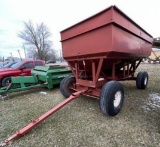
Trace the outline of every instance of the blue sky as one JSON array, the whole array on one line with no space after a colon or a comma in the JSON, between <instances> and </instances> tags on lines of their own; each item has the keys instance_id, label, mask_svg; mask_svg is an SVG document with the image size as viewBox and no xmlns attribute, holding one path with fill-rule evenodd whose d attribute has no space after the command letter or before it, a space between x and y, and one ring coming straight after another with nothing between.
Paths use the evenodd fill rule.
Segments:
<instances>
[{"instance_id":1,"label":"blue sky","mask_svg":"<svg viewBox=\"0 0 160 147\"><path fill-rule=\"evenodd\" d=\"M160 13L160 9L159 8L160 4L160 0L136 0L132 1L122 0L0 0L0 57L9 57L11 52L14 56L18 56L18 51L19 49L21 54L24 58L24 52L22 48L22 40L16 36L19 31L23 30L23 21L31 20L35 23L39 23L44 22L49 28L52 34L51 40L53 41L53 48L57 49L61 49L60 36L60 31L88 17L112 5L116 5L117 6L138 24L154 37L160 37L160 21L157 19Z\"/></svg>"}]
</instances>

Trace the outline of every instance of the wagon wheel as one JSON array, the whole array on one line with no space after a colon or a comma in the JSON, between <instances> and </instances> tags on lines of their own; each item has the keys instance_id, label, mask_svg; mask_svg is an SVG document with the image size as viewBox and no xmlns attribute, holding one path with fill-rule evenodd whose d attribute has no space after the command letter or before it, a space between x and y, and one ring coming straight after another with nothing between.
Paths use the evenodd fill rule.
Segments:
<instances>
[{"instance_id":1,"label":"wagon wheel","mask_svg":"<svg viewBox=\"0 0 160 147\"><path fill-rule=\"evenodd\" d=\"M5 77L2 81L2 85L3 87L7 87L11 82L11 77Z\"/></svg>"},{"instance_id":2,"label":"wagon wheel","mask_svg":"<svg viewBox=\"0 0 160 147\"><path fill-rule=\"evenodd\" d=\"M60 90L62 94L65 98L67 98L75 91L70 88L72 88L74 83L76 82L75 77L71 76L67 76L69 77L66 77L61 81L60 86Z\"/></svg>"},{"instance_id":3,"label":"wagon wheel","mask_svg":"<svg viewBox=\"0 0 160 147\"><path fill-rule=\"evenodd\" d=\"M148 81L148 73L146 72L139 72L137 76L136 83L136 87L139 89L145 89L147 87Z\"/></svg>"},{"instance_id":4,"label":"wagon wheel","mask_svg":"<svg viewBox=\"0 0 160 147\"><path fill-rule=\"evenodd\" d=\"M119 82L115 81L109 81L111 82L107 82L102 88L100 95L99 103L101 111L105 114L108 115L113 116L117 115L120 111L123 105L124 99L124 89L123 87Z\"/></svg>"}]
</instances>

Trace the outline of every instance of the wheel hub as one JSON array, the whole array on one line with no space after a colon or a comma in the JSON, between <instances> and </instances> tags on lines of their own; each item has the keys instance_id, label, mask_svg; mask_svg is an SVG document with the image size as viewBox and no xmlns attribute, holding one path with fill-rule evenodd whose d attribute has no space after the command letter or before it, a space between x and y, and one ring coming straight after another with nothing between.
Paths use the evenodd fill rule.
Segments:
<instances>
[{"instance_id":1,"label":"wheel hub","mask_svg":"<svg viewBox=\"0 0 160 147\"><path fill-rule=\"evenodd\" d=\"M120 102L121 102L122 94L120 91L117 91L115 95L114 102L113 102L115 107L119 106Z\"/></svg>"},{"instance_id":2,"label":"wheel hub","mask_svg":"<svg viewBox=\"0 0 160 147\"><path fill-rule=\"evenodd\" d=\"M146 76L144 80L144 85L147 85L148 78Z\"/></svg>"}]
</instances>

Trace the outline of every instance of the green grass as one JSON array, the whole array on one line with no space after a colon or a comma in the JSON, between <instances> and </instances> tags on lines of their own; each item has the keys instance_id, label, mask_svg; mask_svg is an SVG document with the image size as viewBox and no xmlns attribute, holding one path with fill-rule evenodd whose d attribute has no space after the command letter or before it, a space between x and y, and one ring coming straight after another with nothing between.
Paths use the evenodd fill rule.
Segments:
<instances>
[{"instance_id":1,"label":"green grass","mask_svg":"<svg viewBox=\"0 0 160 147\"><path fill-rule=\"evenodd\" d=\"M135 85L135 81L128 81L122 82L125 89L125 103L120 113L116 117L105 116L100 110L97 100L82 96L79 98L73 101L57 112L23 137L13 142L12 147L83 147L104 147L108 146L113 147L139 146L154 147L160 146L160 75L160 65L143 64L138 69L138 71L148 71L149 75L149 83L146 90L138 90ZM7 101L0 101L0 142L4 140L21 128L25 126L33 119L38 117L42 114L49 110L64 99L60 92L58 87L56 87L52 90L44 89L32 90L24 92L14 93L10 94L10 99ZM41 94L41 91L47 92L47 95Z\"/></svg>"}]
</instances>

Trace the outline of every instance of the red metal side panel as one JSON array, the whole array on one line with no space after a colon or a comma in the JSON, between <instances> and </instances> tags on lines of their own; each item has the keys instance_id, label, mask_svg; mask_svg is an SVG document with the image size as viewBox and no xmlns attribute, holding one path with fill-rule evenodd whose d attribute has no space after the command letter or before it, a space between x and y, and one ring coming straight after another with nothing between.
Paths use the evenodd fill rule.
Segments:
<instances>
[{"instance_id":1,"label":"red metal side panel","mask_svg":"<svg viewBox=\"0 0 160 147\"><path fill-rule=\"evenodd\" d=\"M108 26L93 30L87 33L82 34L78 36L77 36L65 41L63 41L62 46L63 52L63 56L66 60L66 57L77 57L81 55L88 55L92 54L103 53L111 51L112 47L112 25L108 25Z\"/></svg>"},{"instance_id":2,"label":"red metal side panel","mask_svg":"<svg viewBox=\"0 0 160 147\"><path fill-rule=\"evenodd\" d=\"M75 25L70 27L67 29L63 31L61 31L61 41L68 39L73 37L84 33L89 31L94 30L94 29L109 23L112 21L112 11L110 8L109 10L91 17L92 18L89 18Z\"/></svg>"},{"instance_id":3,"label":"red metal side panel","mask_svg":"<svg viewBox=\"0 0 160 147\"><path fill-rule=\"evenodd\" d=\"M89 18L61 32L62 48L63 52L63 56L65 59L70 58L74 59L80 57L84 58L84 56L91 57L92 56L97 57L98 55L105 56L106 56L107 59L111 54L115 57L117 58L119 57L119 53L125 54L125 58L132 57L144 57L149 56L151 52L152 40L153 40L151 35L150 35L132 20L116 7L112 6ZM115 55L112 54L115 53Z\"/></svg>"},{"instance_id":4,"label":"red metal side panel","mask_svg":"<svg viewBox=\"0 0 160 147\"><path fill-rule=\"evenodd\" d=\"M116 26L114 26L112 31L113 35L112 33L113 38L112 43L113 41L112 47L112 51L122 53L129 54L126 56L131 57L146 57L150 55L151 51L152 44L147 42L140 38L120 28Z\"/></svg>"},{"instance_id":5,"label":"red metal side panel","mask_svg":"<svg viewBox=\"0 0 160 147\"><path fill-rule=\"evenodd\" d=\"M118 12L120 11L114 10L113 15L113 21L117 24L118 24L131 32L132 32L136 35L142 38L151 43L152 43L153 40L151 36L145 32L142 28L138 27L135 23L130 20L128 19L130 18L126 18L126 16L122 13Z\"/></svg>"}]
</instances>

